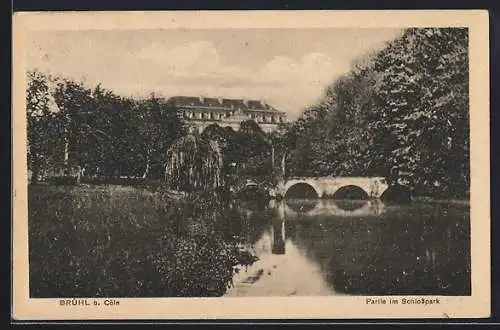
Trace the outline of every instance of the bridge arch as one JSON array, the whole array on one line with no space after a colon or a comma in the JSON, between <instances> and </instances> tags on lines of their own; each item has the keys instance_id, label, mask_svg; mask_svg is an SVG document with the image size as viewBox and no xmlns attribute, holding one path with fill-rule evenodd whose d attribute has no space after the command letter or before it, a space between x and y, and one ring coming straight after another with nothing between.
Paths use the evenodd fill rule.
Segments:
<instances>
[{"instance_id":1,"label":"bridge arch","mask_svg":"<svg viewBox=\"0 0 500 330\"><path fill-rule=\"evenodd\" d=\"M321 198L321 191L311 183L304 181L300 181L298 182L294 182L289 185L285 190L283 196L286 198Z\"/></svg>"},{"instance_id":2,"label":"bridge arch","mask_svg":"<svg viewBox=\"0 0 500 330\"><path fill-rule=\"evenodd\" d=\"M411 191L409 187L397 184L398 185L391 185L381 194L380 199L384 202L400 204L407 204L411 202Z\"/></svg>"},{"instance_id":3,"label":"bridge arch","mask_svg":"<svg viewBox=\"0 0 500 330\"><path fill-rule=\"evenodd\" d=\"M298 183L308 184L316 191L316 195L312 198L354 199L365 200L365 199L380 198L382 194L389 186L384 178L380 177L294 177L281 181L272 193L285 198L285 194L291 194L287 191Z\"/></svg>"},{"instance_id":4,"label":"bridge arch","mask_svg":"<svg viewBox=\"0 0 500 330\"><path fill-rule=\"evenodd\" d=\"M256 183L252 182L247 182L247 183L237 188L234 192L236 197L242 199L253 198L257 198L261 199L263 198L267 198L269 194L268 193L267 189Z\"/></svg>"},{"instance_id":5,"label":"bridge arch","mask_svg":"<svg viewBox=\"0 0 500 330\"><path fill-rule=\"evenodd\" d=\"M349 199L364 200L369 199L370 195L369 194L366 190L359 186L354 184L349 184L351 185L345 185L338 188L332 196L333 199Z\"/></svg>"}]
</instances>

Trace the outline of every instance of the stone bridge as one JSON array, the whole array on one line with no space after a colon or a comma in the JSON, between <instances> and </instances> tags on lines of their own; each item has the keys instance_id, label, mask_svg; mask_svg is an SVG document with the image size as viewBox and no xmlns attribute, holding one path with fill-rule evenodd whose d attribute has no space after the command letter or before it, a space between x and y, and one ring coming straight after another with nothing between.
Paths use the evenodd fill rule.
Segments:
<instances>
[{"instance_id":1,"label":"stone bridge","mask_svg":"<svg viewBox=\"0 0 500 330\"><path fill-rule=\"evenodd\" d=\"M291 177L279 183L273 193L278 196L285 197L291 188L297 188L299 185L306 188L308 187L313 189L318 198L331 197L348 189L355 189L363 191L368 198L380 198L385 191L388 190L389 186L384 178L380 177Z\"/></svg>"}]
</instances>

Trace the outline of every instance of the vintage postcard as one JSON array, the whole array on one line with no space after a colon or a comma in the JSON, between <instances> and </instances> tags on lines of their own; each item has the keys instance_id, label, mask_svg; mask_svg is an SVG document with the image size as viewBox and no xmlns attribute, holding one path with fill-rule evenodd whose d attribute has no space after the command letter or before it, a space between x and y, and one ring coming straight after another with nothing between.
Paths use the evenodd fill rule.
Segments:
<instances>
[{"instance_id":1,"label":"vintage postcard","mask_svg":"<svg viewBox=\"0 0 500 330\"><path fill-rule=\"evenodd\" d=\"M478 318L490 315L490 187L488 15L487 11L188 11L184 12L70 12L16 13L13 18L13 256L13 319L18 320L283 319Z\"/></svg>"}]
</instances>

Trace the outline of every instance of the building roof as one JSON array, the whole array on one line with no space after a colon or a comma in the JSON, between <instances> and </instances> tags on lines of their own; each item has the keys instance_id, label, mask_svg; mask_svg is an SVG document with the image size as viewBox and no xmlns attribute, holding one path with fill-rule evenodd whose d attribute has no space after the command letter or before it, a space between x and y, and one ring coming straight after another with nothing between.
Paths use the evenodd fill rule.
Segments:
<instances>
[{"instance_id":1,"label":"building roof","mask_svg":"<svg viewBox=\"0 0 500 330\"><path fill-rule=\"evenodd\" d=\"M232 99L226 98L197 97L189 96L174 96L169 98L176 106L181 107L206 108L210 108L224 110L241 110L244 112L251 112L255 111L272 112L282 114L284 114L263 101L259 100Z\"/></svg>"}]
</instances>

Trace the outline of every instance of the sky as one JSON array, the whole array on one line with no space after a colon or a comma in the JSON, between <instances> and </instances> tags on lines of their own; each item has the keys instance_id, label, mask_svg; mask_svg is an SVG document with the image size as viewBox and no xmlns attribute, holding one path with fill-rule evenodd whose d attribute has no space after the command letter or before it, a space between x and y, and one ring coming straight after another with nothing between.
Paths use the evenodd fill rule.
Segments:
<instances>
[{"instance_id":1,"label":"sky","mask_svg":"<svg viewBox=\"0 0 500 330\"><path fill-rule=\"evenodd\" d=\"M26 56L28 70L36 69L55 75L82 81L89 87L101 83L103 87L123 96L144 97L152 92L165 97L178 95L256 99L265 101L294 119L307 107L319 101L324 94L325 88L341 75L348 72L354 60L383 47L387 41L394 39L402 31L395 29L342 29L338 28L318 29L236 29L166 29L142 30L39 31L31 33Z\"/></svg>"}]
</instances>

